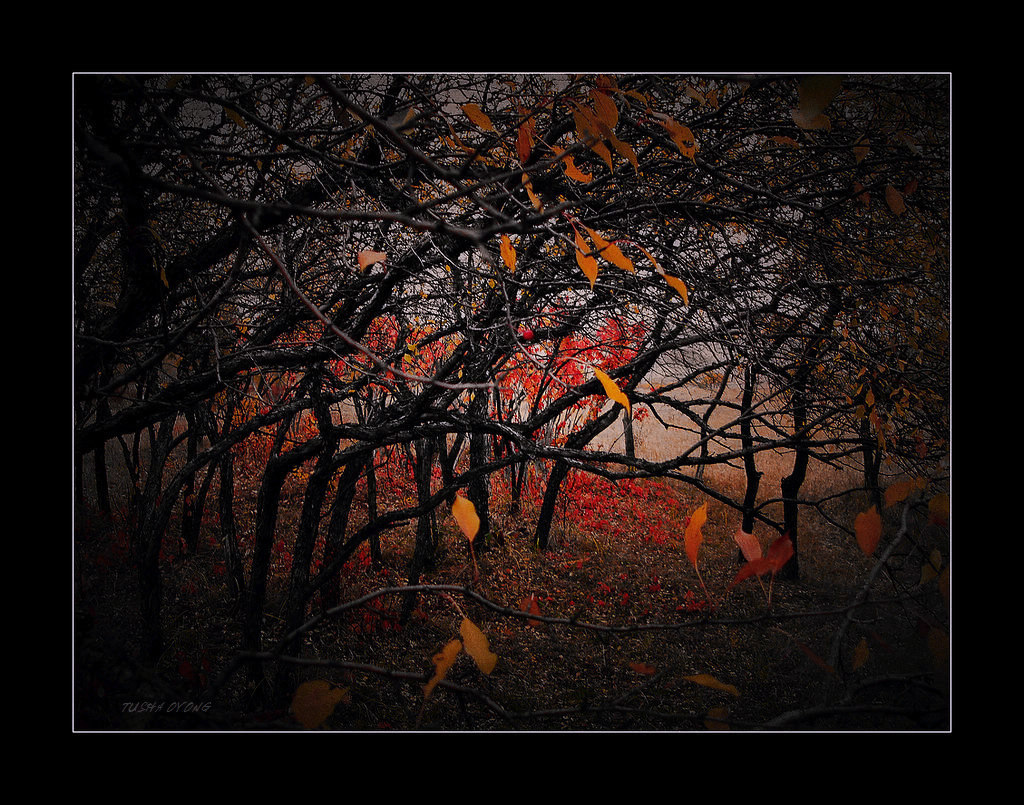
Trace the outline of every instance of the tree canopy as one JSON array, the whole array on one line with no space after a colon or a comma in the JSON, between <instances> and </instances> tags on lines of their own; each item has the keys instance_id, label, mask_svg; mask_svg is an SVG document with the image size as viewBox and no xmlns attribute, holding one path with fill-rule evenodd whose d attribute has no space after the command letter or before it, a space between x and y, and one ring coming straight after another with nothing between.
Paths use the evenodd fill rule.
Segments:
<instances>
[{"instance_id":1,"label":"tree canopy","mask_svg":"<svg viewBox=\"0 0 1024 805\"><path fill-rule=\"evenodd\" d=\"M786 572L799 572L798 511L818 503L800 494L808 460L855 469L881 505L883 478L930 476L949 450L949 75L937 74L768 75L294 74L80 75L74 82L74 434L76 462L118 449L134 468L135 550L151 649L160 648L160 557L174 505L191 501L217 477L225 484L243 454L253 456L261 514L247 581L235 557L245 649L258 652L278 498L285 476L303 466L309 473L302 524L293 546L287 626L297 628L351 553L401 521L420 523L409 579L414 584L437 544L430 513L468 501L478 524L469 536L472 551L486 550L491 527L489 484L501 476L521 484L529 467L543 467L545 504L531 530L540 549L548 545L554 504L570 469L605 478L666 478L692 487L779 535L787 534L796 552ZM381 450L407 456L418 480L415 500L382 508L363 528L346 528L346 492ZM793 463L776 496L786 504L781 518L756 502L759 456L781 450ZM636 450L632 427L645 418L686 436L687 447L668 457ZM745 469L748 493L737 499L705 482L705 468L726 463ZM314 542L325 533L329 551L322 565L313 564Z\"/></svg>"}]
</instances>

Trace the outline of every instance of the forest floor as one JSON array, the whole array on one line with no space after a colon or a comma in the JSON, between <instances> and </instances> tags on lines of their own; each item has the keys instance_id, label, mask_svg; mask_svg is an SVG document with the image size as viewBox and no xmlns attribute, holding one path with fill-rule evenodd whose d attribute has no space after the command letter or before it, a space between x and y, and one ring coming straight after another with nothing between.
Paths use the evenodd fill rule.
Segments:
<instances>
[{"instance_id":1,"label":"forest floor","mask_svg":"<svg viewBox=\"0 0 1024 805\"><path fill-rule=\"evenodd\" d=\"M655 481L613 483L588 477L563 497L549 550L539 551L530 543L534 513L528 505L516 521L502 516L501 500L494 503L495 534L484 554L472 558L451 516L438 516L443 539L438 560L419 583L466 587L496 606L456 592L421 592L409 622L399 623L402 595L388 593L321 621L307 633L301 664L288 664L290 691L305 681L329 682L332 706L315 720L320 729L348 731L668 731L741 730L892 731L947 730L949 726L948 613L936 581L921 584L921 567L934 548L948 558L948 531L931 524L915 532L870 589L870 600L846 623L847 606L864 588L874 563L861 553L853 536L811 510L801 519L799 581L753 577L731 587L739 567L736 513L711 498ZM302 730L291 701L269 700L244 669L223 679L239 644L239 623L224 583L222 553L212 528L195 555L182 558L170 544L163 563L164 654L155 668L138 661L139 607L121 519L79 512L75 528L75 728L81 730ZM406 584L413 529L390 531L381 538L382 560L375 566L364 549L351 560L342 575L344 601ZM465 618L481 630L498 662L486 674L463 649L428 698L423 685L435 671L434 657L459 634ZM271 646L279 630L288 567L285 553L276 558L268 596L265 646ZM688 558L682 540L687 518L707 502L697 566ZM299 486L282 506L279 534L296 524L302 499ZM864 501L848 499L827 514L849 530ZM884 543L897 528L895 508L886 511ZM516 615L529 600L546 621ZM832 647L845 622L840 652ZM269 677L281 666L267 663ZM831 483L826 470L817 482Z\"/></svg>"}]
</instances>

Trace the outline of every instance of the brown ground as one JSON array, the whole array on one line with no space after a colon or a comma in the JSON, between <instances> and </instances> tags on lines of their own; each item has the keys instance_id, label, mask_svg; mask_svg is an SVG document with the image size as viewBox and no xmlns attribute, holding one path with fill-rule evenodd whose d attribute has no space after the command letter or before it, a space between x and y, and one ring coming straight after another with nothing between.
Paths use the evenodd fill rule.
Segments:
<instances>
[{"instance_id":1,"label":"brown ground","mask_svg":"<svg viewBox=\"0 0 1024 805\"><path fill-rule=\"evenodd\" d=\"M401 597L387 594L311 629L303 656L308 664L297 669L297 680L327 680L344 694L321 728L352 731L405 730L647 731L729 729L896 730L948 729L948 665L944 655L949 616L935 580L919 586L923 557L937 546L948 560L948 533L932 524L913 531L920 549L896 558L871 589L872 605L858 610L834 668L826 663L846 605L860 592L872 567L852 538L809 511L802 522L800 582L774 582L770 600L755 578L728 589L738 567L733 536L739 519L722 504L710 501L696 572L680 541L685 517L706 501L692 492L646 486L648 500L636 492L597 495L615 511L586 515L567 505L559 517L554 548L541 554L528 544L529 510L521 521L501 523L502 542L478 558L478 577L452 518L442 518L445 553L422 583L465 585L500 608L518 610L524 598L535 595L541 615L563 621L532 624L459 593L421 595L410 623L397 626ZM238 629L217 570L221 555L212 534L195 557L166 561L164 600L167 649L156 669L137 663L135 584L124 551L120 521L81 515L76 530L76 727L80 729L157 729L280 730L301 728L287 702L266 703L243 673L218 686L237 645ZM405 582L410 549L409 532L392 532L383 541L383 564L374 569L362 553L344 574L346 600ZM428 700L422 686L434 669L432 657L458 635L464 617L484 631L498 664L484 675L464 650ZM274 635L285 567L280 565L270 595L267 633ZM829 513L849 528L863 501L846 501ZM282 511L281 534L294 522L302 498L295 496ZM774 494L785 463L767 467L763 489ZM832 471L820 471L808 483L807 491L836 484ZM896 530L895 507L887 512L883 546ZM708 476L721 488L737 483L735 475ZM714 606L707 609L702 581Z\"/></svg>"}]
</instances>

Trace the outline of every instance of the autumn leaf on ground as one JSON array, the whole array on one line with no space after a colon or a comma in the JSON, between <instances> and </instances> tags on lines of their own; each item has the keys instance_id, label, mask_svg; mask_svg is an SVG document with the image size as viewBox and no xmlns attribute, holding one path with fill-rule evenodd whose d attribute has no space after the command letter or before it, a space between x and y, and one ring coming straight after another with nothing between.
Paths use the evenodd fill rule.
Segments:
<instances>
[{"instance_id":1,"label":"autumn leaf on ground","mask_svg":"<svg viewBox=\"0 0 1024 805\"><path fill-rule=\"evenodd\" d=\"M316 680L302 683L295 692L291 706L292 713L305 729L314 729L320 726L333 712L337 704L347 697L347 689L336 687L324 680Z\"/></svg>"},{"instance_id":2,"label":"autumn leaf on ground","mask_svg":"<svg viewBox=\"0 0 1024 805\"><path fill-rule=\"evenodd\" d=\"M705 728L711 731L725 731L729 730L728 717L729 719L729 710L725 707L716 707L708 710L706 714L704 722Z\"/></svg>"},{"instance_id":3,"label":"autumn leaf on ground","mask_svg":"<svg viewBox=\"0 0 1024 805\"><path fill-rule=\"evenodd\" d=\"M874 552L882 535L882 523L881 518L874 505L868 511L859 513L855 519L854 527L858 544L865 555L870 557Z\"/></svg>"},{"instance_id":4,"label":"autumn leaf on ground","mask_svg":"<svg viewBox=\"0 0 1024 805\"><path fill-rule=\"evenodd\" d=\"M503 234L501 237L500 250L503 261L508 269L514 272L516 267L516 251L508 236Z\"/></svg>"},{"instance_id":5,"label":"autumn leaf on ground","mask_svg":"<svg viewBox=\"0 0 1024 805\"><path fill-rule=\"evenodd\" d=\"M452 506L452 513L461 529L467 538L471 541L475 538L480 526L480 519L472 502L463 496L457 494L454 502Z\"/></svg>"},{"instance_id":6,"label":"autumn leaf on ground","mask_svg":"<svg viewBox=\"0 0 1024 805\"><path fill-rule=\"evenodd\" d=\"M629 667L635 672L642 675L650 676L656 673L656 668L646 663L638 662L631 662Z\"/></svg>"},{"instance_id":7,"label":"autumn leaf on ground","mask_svg":"<svg viewBox=\"0 0 1024 805\"><path fill-rule=\"evenodd\" d=\"M602 384L607 397L620 404L629 412L630 410L630 403L628 399L615 382L605 373L601 370L595 367L594 372Z\"/></svg>"},{"instance_id":8,"label":"autumn leaf on ground","mask_svg":"<svg viewBox=\"0 0 1024 805\"><path fill-rule=\"evenodd\" d=\"M698 674L682 677L686 680L706 687L723 691L737 697L741 696L738 688L733 685L719 681L717 678L709 674Z\"/></svg>"},{"instance_id":9,"label":"autumn leaf on ground","mask_svg":"<svg viewBox=\"0 0 1024 805\"><path fill-rule=\"evenodd\" d=\"M520 610L532 614L539 615L541 614L538 602L536 596L532 594L523 598L520 604ZM527 624L532 627L536 627L541 625L541 621L532 618L527 620Z\"/></svg>"},{"instance_id":10,"label":"autumn leaf on ground","mask_svg":"<svg viewBox=\"0 0 1024 805\"><path fill-rule=\"evenodd\" d=\"M699 547L703 539L703 537L701 529L707 518L707 502L705 502L694 512L686 526L684 537L684 546L686 553L692 564L696 567Z\"/></svg>"},{"instance_id":11,"label":"autumn leaf on ground","mask_svg":"<svg viewBox=\"0 0 1024 805\"><path fill-rule=\"evenodd\" d=\"M435 686L444 678L456 659L462 648L462 643L457 639L451 639L441 651L434 655L433 660L435 667L435 675L423 686L424 699L429 698Z\"/></svg>"},{"instance_id":12,"label":"autumn leaf on ground","mask_svg":"<svg viewBox=\"0 0 1024 805\"><path fill-rule=\"evenodd\" d=\"M359 252L357 257L359 269L364 270L368 267L378 262L384 261L387 257L387 253L369 250L364 250Z\"/></svg>"},{"instance_id":13,"label":"autumn leaf on ground","mask_svg":"<svg viewBox=\"0 0 1024 805\"><path fill-rule=\"evenodd\" d=\"M461 624L460 629L466 651L474 660L481 671L486 674L490 674L496 665L498 656L490 651L487 636L473 623L468 618L464 618Z\"/></svg>"}]
</instances>

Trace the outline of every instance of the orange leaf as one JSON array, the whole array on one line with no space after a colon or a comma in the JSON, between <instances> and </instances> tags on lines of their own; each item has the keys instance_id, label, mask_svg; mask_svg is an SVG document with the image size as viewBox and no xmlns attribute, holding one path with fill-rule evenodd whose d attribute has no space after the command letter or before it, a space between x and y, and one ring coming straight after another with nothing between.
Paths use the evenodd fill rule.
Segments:
<instances>
[{"instance_id":1,"label":"orange leaf","mask_svg":"<svg viewBox=\"0 0 1024 805\"><path fill-rule=\"evenodd\" d=\"M874 505L868 510L857 515L854 525L858 544L865 555L870 556L874 553L882 534L882 523L881 518Z\"/></svg>"},{"instance_id":2,"label":"orange leaf","mask_svg":"<svg viewBox=\"0 0 1024 805\"><path fill-rule=\"evenodd\" d=\"M684 545L687 556L696 568L698 551L703 538L701 530L707 518L707 502L704 502L692 515L686 527L684 537Z\"/></svg>"},{"instance_id":3,"label":"orange leaf","mask_svg":"<svg viewBox=\"0 0 1024 805\"><path fill-rule=\"evenodd\" d=\"M906 209L902 195L894 186L890 185L885 188L885 195L886 201L891 211L896 215L900 215L904 213Z\"/></svg>"},{"instance_id":4,"label":"orange leaf","mask_svg":"<svg viewBox=\"0 0 1024 805\"><path fill-rule=\"evenodd\" d=\"M645 663L637 662L630 662L630 668L636 673L647 676L653 675L656 671L655 667Z\"/></svg>"},{"instance_id":5,"label":"orange leaf","mask_svg":"<svg viewBox=\"0 0 1024 805\"><path fill-rule=\"evenodd\" d=\"M589 255L589 249L581 234L577 231L575 234L576 248L576 256L577 262L583 272L589 279L592 289L597 278L599 267L595 258Z\"/></svg>"},{"instance_id":6,"label":"orange leaf","mask_svg":"<svg viewBox=\"0 0 1024 805\"><path fill-rule=\"evenodd\" d=\"M667 283L679 293L683 300L684 304L688 305L688 291L685 281L667 274L662 274Z\"/></svg>"},{"instance_id":7,"label":"orange leaf","mask_svg":"<svg viewBox=\"0 0 1024 805\"><path fill-rule=\"evenodd\" d=\"M435 673L429 682L425 684L423 690L425 699L431 695L433 689L445 676L450 668L454 663L458 655L462 648L462 643L457 639L451 639L441 651L434 655L433 660L435 667Z\"/></svg>"},{"instance_id":8,"label":"orange leaf","mask_svg":"<svg viewBox=\"0 0 1024 805\"><path fill-rule=\"evenodd\" d=\"M598 250L599 256L616 266L628 272L635 273L635 268L632 263L621 251L615 244L608 241L601 234L587 226L583 225Z\"/></svg>"},{"instance_id":9,"label":"orange leaf","mask_svg":"<svg viewBox=\"0 0 1024 805\"><path fill-rule=\"evenodd\" d=\"M740 697L740 690L731 684L723 683L713 676L708 674L699 674L695 675L682 677L687 680L703 686L727 692L736 697Z\"/></svg>"},{"instance_id":10,"label":"orange leaf","mask_svg":"<svg viewBox=\"0 0 1024 805\"><path fill-rule=\"evenodd\" d=\"M841 87L841 77L834 75L806 76L801 82L799 88L799 104L797 109L792 110L792 117L799 127L807 129L830 128L830 121L822 113L840 91Z\"/></svg>"},{"instance_id":11,"label":"orange leaf","mask_svg":"<svg viewBox=\"0 0 1024 805\"><path fill-rule=\"evenodd\" d=\"M531 614L539 615L541 614L538 602L536 596L532 594L522 599L520 606L520 610ZM541 625L541 621L532 618L527 620L527 624L532 627L536 627Z\"/></svg>"},{"instance_id":12,"label":"orange leaf","mask_svg":"<svg viewBox=\"0 0 1024 805\"><path fill-rule=\"evenodd\" d=\"M496 665L498 657L490 651L486 635L471 621L467 618L463 618L460 629L466 651L474 660L481 671L486 674L490 674Z\"/></svg>"},{"instance_id":13,"label":"orange leaf","mask_svg":"<svg viewBox=\"0 0 1024 805\"><path fill-rule=\"evenodd\" d=\"M471 541L475 538L480 526L480 519L476 512L474 504L469 500L461 495L457 495L452 507L452 513L461 529L467 538Z\"/></svg>"},{"instance_id":14,"label":"orange leaf","mask_svg":"<svg viewBox=\"0 0 1024 805\"><path fill-rule=\"evenodd\" d=\"M766 555L748 561L738 572L730 586L730 589L751 576L760 576L766 573L776 573L791 559L794 554L792 543L787 533L777 539L770 545Z\"/></svg>"},{"instance_id":15,"label":"orange leaf","mask_svg":"<svg viewBox=\"0 0 1024 805\"><path fill-rule=\"evenodd\" d=\"M387 253L368 250L364 250L359 252L357 257L360 270L364 270L369 266L386 259Z\"/></svg>"},{"instance_id":16,"label":"orange leaf","mask_svg":"<svg viewBox=\"0 0 1024 805\"><path fill-rule=\"evenodd\" d=\"M479 105L472 103L467 103L462 105L461 109L472 122L477 126L482 129L491 131L495 130L489 117L480 109Z\"/></svg>"},{"instance_id":17,"label":"orange leaf","mask_svg":"<svg viewBox=\"0 0 1024 805\"><path fill-rule=\"evenodd\" d=\"M331 714L339 702L346 698L347 689L339 688L324 680L316 680L302 683L295 692L291 706L292 712L296 719L307 729L314 729L320 726Z\"/></svg>"},{"instance_id":18,"label":"orange leaf","mask_svg":"<svg viewBox=\"0 0 1024 805\"><path fill-rule=\"evenodd\" d=\"M503 261L510 271L515 271L516 265L516 251L509 238L508 235L502 234L501 239L500 250Z\"/></svg>"}]
</instances>

